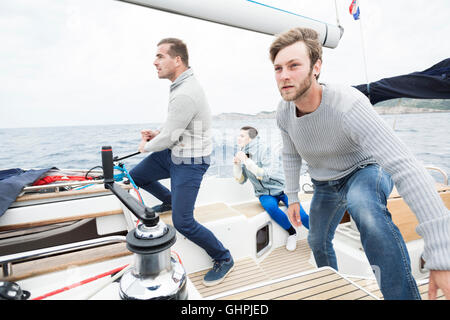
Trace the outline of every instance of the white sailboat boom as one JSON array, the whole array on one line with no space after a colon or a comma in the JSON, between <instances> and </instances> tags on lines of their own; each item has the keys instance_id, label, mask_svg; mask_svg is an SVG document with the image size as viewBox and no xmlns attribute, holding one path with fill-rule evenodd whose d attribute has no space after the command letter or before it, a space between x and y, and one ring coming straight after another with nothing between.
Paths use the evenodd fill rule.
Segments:
<instances>
[{"instance_id":1,"label":"white sailboat boom","mask_svg":"<svg viewBox=\"0 0 450 320\"><path fill-rule=\"evenodd\" d=\"M316 30L319 34L320 41L324 47L333 48L337 47L343 32L342 27L309 18L296 13L271 6L263 3L264 0L257 1L249 0L222 0L224 1L203 0L118 0L124 2L131 3L163 11L190 17L248 30L269 35L275 35L294 27L307 27Z\"/></svg>"}]
</instances>

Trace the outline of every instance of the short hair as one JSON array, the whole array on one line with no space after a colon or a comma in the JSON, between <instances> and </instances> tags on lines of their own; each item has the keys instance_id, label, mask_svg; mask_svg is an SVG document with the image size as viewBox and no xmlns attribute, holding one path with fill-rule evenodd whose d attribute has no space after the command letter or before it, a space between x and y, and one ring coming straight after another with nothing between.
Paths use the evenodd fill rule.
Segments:
<instances>
[{"instance_id":1,"label":"short hair","mask_svg":"<svg viewBox=\"0 0 450 320\"><path fill-rule=\"evenodd\" d=\"M318 39L318 34L315 30L307 28L294 28L289 30L278 35L271 45L269 50L270 54L270 58L273 64L278 53L283 49L297 42L304 42L307 48L309 55L312 69L315 64L319 59L322 61L322 46Z\"/></svg>"},{"instance_id":2,"label":"short hair","mask_svg":"<svg viewBox=\"0 0 450 320\"><path fill-rule=\"evenodd\" d=\"M253 127L249 126L245 126L240 129L241 130L249 131L248 132L248 134L251 139L253 139L258 135L258 131Z\"/></svg>"},{"instance_id":3,"label":"short hair","mask_svg":"<svg viewBox=\"0 0 450 320\"><path fill-rule=\"evenodd\" d=\"M170 49L169 47L168 54L173 58L179 56L186 67L189 67L189 59L187 47L185 43L181 40L176 38L165 38L160 41L159 40L158 46L162 44L170 44Z\"/></svg>"}]
</instances>

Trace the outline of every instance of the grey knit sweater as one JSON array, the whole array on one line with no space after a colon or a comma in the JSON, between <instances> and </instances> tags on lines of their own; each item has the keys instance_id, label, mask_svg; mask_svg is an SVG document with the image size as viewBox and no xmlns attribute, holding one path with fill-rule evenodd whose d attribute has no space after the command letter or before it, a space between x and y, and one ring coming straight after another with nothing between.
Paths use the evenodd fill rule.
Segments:
<instances>
[{"instance_id":1,"label":"grey knit sweater","mask_svg":"<svg viewBox=\"0 0 450 320\"><path fill-rule=\"evenodd\" d=\"M371 163L379 163L391 176L398 191L419 220L417 231L425 240L424 258L428 269L439 270L450 270L450 213L435 190L434 181L423 166L412 154L404 144L374 110L368 99L355 88L331 84L324 84L321 103L315 111L300 118L296 116L296 105L292 102L281 101L277 111L277 122L283 141L283 164L286 180L286 192L290 203L298 202L300 168L303 159L307 162L310 175L314 180L325 181L340 179L350 173L360 165Z\"/></svg>"},{"instance_id":2,"label":"grey knit sweater","mask_svg":"<svg viewBox=\"0 0 450 320\"><path fill-rule=\"evenodd\" d=\"M173 154L178 157L198 157L207 156L212 153L211 124L212 121L211 112L203 90L196 78L194 77L193 70L190 68L185 71L171 84L167 119L163 126L159 129L161 132L144 146L144 151L151 152L161 151L168 148L171 149Z\"/></svg>"}]
</instances>

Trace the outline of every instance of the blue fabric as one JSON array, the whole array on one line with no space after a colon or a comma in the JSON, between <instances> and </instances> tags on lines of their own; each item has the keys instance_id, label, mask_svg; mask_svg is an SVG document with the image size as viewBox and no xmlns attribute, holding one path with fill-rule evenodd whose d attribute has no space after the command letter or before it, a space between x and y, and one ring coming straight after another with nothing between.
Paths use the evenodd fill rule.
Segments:
<instances>
[{"instance_id":1,"label":"blue fabric","mask_svg":"<svg viewBox=\"0 0 450 320\"><path fill-rule=\"evenodd\" d=\"M175 229L190 240L202 248L215 260L223 260L231 258L231 254L214 235L212 232L197 222L194 218L193 214L195 203L203 176L209 167L210 157L190 158L181 158L173 156L169 148L162 151L152 153L144 159L129 172L137 186L142 188L166 204L171 203L172 207L172 219ZM171 178L171 192L157 180Z\"/></svg>"},{"instance_id":2,"label":"blue fabric","mask_svg":"<svg viewBox=\"0 0 450 320\"><path fill-rule=\"evenodd\" d=\"M387 199L393 188L392 178L379 166L375 164L370 164L359 168L347 176L337 180L329 181L317 181L312 178L315 188L310 210L310 228L308 240L318 267L329 266L337 270L337 262L332 243L335 231L345 212L347 210L355 222L360 234L361 242L369 262L372 267L382 293L385 299L400 299L404 300L420 298L416 283L412 275L409 256L402 236L396 225L392 222L391 215L386 207Z\"/></svg>"},{"instance_id":3,"label":"blue fabric","mask_svg":"<svg viewBox=\"0 0 450 320\"><path fill-rule=\"evenodd\" d=\"M0 171L0 216L2 216L9 207L16 199L17 197L22 191L25 186L31 184L38 179L48 171L53 168L46 168L48 169L31 170L25 171L21 169L12 169L4 170Z\"/></svg>"},{"instance_id":4,"label":"blue fabric","mask_svg":"<svg viewBox=\"0 0 450 320\"><path fill-rule=\"evenodd\" d=\"M385 78L369 84L362 84L354 86L368 97L372 105L385 100L404 97L406 98L429 99L450 99L450 58L447 58L427 69L420 72L414 72L409 74Z\"/></svg>"},{"instance_id":5,"label":"blue fabric","mask_svg":"<svg viewBox=\"0 0 450 320\"><path fill-rule=\"evenodd\" d=\"M23 169L17 168L12 169L0 170L0 181L10 177L19 175L25 172Z\"/></svg>"},{"instance_id":6,"label":"blue fabric","mask_svg":"<svg viewBox=\"0 0 450 320\"><path fill-rule=\"evenodd\" d=\"M281 200L287 207L289 206L288 202L288 198L286 194L283 193L277 196L263 195L259 198L261 204L274 221L278 223L283 229L288 230L292 225L286 213L281 210L278 205ZM309 229L309 217L300 205L300 214L302 223L305 228Z\"/></svg>"}]
</instances>

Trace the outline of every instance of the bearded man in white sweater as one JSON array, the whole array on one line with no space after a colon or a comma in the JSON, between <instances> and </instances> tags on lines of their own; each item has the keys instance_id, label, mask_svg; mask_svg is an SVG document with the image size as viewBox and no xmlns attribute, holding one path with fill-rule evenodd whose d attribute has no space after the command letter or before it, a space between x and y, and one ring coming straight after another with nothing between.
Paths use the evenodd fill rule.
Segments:
<instances>
[{"instance_id":1,"label":"bearded man in white sweater","mask_svg":"<svg viewBox=\"0 0 450 320\"><path fill-rule=\"evenodd\" d=\"M366 255L374 271L384 299L420 299L420 295L411 272L410 261L405 243L386 206L393 184L420 221L417 231L424 239L425 246L423 256L426 268L430 269L429 298L435 300L437 288L442 288L446 298L450 300L450 213L435 190L433 180L424 168L374 110L367 97L353 87L318 83L322 62L322 50L316 31L309 29L296 28L279 35L270 46L270 56L274 66L276 81L282 98L277 111L277 123L283 139L283 164L286 181L285 192L289 199L288 215L295 226L300 222L298 193L300 171L302 160L306 161L315 189L310 209L310 226L308 241L318 267L330 266L337 270L337 262L332 243L335 231L345 212L349 213L357 225Z\"/></svg>"}]
</instances>

